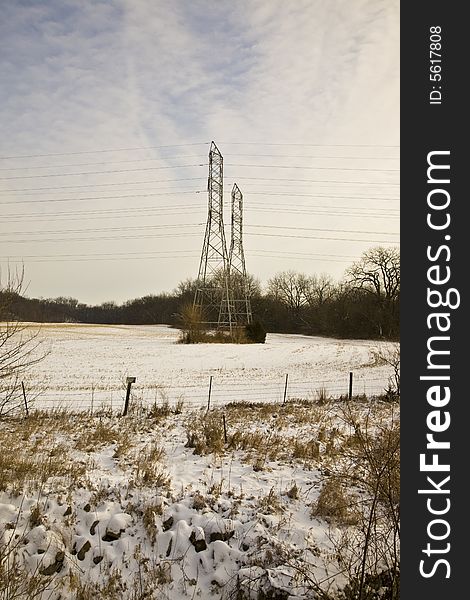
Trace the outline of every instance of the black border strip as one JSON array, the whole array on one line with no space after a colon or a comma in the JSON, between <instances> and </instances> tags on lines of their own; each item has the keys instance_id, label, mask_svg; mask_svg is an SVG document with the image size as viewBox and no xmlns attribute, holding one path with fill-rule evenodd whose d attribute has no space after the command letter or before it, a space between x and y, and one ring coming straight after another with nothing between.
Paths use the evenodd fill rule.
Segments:
<instances>
[{"instance_id":1,"label":"black border strip","mask_svg":"<svg viewBox=\"0 0 470 600\"><path fill-rule=\"evenodd\" d=\"M401 329L401 425L402 475L401 598L436 600L460 598L467 594L467 554L464 550L468 532L466 483L468 478L465 462L469 454L470 431L467 416L470 388L463 376L469 370L468 319L465 315L468 295L469 260L465 215L470 199L465 189L468 127L466 88L469 70L465 60L469 26L464 16L465 3L429 1L401 3L401 266L402 276ZM460 295L460 306L454 309L442 306L431 308L428 301L428 288L440 291L444 297L451 287L450 304L456 304ZM432 439L450 442L450 449L426 449L426 435L441 426L445 429ZM427 465L433 460L450 465L450 472L420 470L420 456L425 452ZM439 31L430 27L440 28L441 62L429 62L440 57L430 55L431 34ZM431 201L445 203L448 193L450 206L440 211L428 207L428 194L433 189L440 190L431 195ZM438 331L436 318L427 319L433 311L448 314L440 320L441 326L451 323L448 332ZM443 169L431 170L428 183L428 161L451 165L446 177ZM447 212L451 221L445 229L433 229L427 222L428 212L436 225L445 223ZM440 104L430 104L430 93L440 91L442 95ZM431 284L428 277L442 279L450 272L450 279L447 283ZM434 349L450 350L450 354L430 355L427 343ZM450 376L449 380L420 380L420 376ZM449 387L450 401L439 401L445 394L445 387ZM429 367L428 358L432 365L449 365L449 369ZM449 151L449 155L428 155L436 151ZM450 340L438 339L429 341L432 336L448 336ZM428 389L437 385L437 390L428 398ZM430 301L438 304L438 295L434 294ZM432 101L439 101L439 93L434 93ZM429 268L437 265L439 269L428 272ZM432 73L440 72L441 80ZM418 494L419 489L429 491ZM444 428L449 417L450 425Z\"/></svg>"}]
</instances>

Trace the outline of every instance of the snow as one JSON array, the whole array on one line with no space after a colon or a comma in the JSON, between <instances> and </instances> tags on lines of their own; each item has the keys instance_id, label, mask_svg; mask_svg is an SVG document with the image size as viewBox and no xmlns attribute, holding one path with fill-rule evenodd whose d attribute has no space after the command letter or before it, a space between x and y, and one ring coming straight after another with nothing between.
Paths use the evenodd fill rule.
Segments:
<instances>
[{"instance_id":1,"label":"snow","mask_svg":"<svg viewBox=\"0 0 470 600\"><path fill-rule=\"evenodd\" d=\"M199 455L186 446L186 430L190 421L201 419L200 411L170 416L159 425L148 426L143 419L133 438L135 452L116 456L116 442L105 442L89 452L87 475L67 486L53 478L41 484L39 490L24 491L19 495L5 489L0 495L0 549L14 535L25 533L18 551L19 560L30 572L49 573L61 591L43 598L74 598L68 587L68 574L79 573L83 584L101 586L119 572L120 598L133 598L131 591L143 577L153 582L152 595L145 597L184 600L191 598L227 598L237 587L244 590L245 598L257 598L261 591L286 590L291 598L316 598L295 581L294 561L321 578L328 574L327 562L332 560L332 540L340 532L323 520L312 516L311 507L320 492L323 466L329 463L327 457L314 461L290 457L266 460L261 471L255 468L250 453L240 450L226 450L219 454ZM133 461L145 456L145 451L156 439L165 451L161 463L171 482L163 487L136 483ZM69 456L63 459L80 461L88 453L74 449L74 441L80 440L83 427L127 425L122 418L83 415L69 433L46 434L62 440L68 435ZM274 420L279 434L290 435L295 423L279 425L279 416ZM264 424L253 417L244 430L263 428ZM34 507L39 507L36 524L30 523ZM46 435L42 441L45 452L51 445ZM336 585L345 584L341 575L335 578ZM305 426L296 427L300 437ZM296 485L297 494L288 493ZM39 452L37 435L34 448ZM329 406L328 414L336 409Z\"/></svg>"},{"instance_id":2,"label":"snow","mask_svg":"<svg viewBox=\"0 0 470 600\"><path fill-rule=\"evenodd\" d=\"M44 392L38 401L49 407L95 408L103 404L121 410L128 375L137 377L132 389L133 396L147 404L164 399L172 403L182 399L186 405L201 406L207 403L209 384L212 375L211 402L214 407L231 401L283 401L286 375L288 375L287 398L313 398L322 390L335 397L348 393L349 371L354 373L354 394L381 394L387 385L391 369L385 365L376 364L372 353L375 349L392 346L384 342L361 340L347 340L287 334L267 334L266 344L209 344L187 345L178 343L179 331L164 325L146 326L120 326L65 324L46 324L41 326L42 347L50 352L43 361L38 364L27 384L32 388L40 384L44 386Z\"/></svg>"},{"instance_id":3,"label":"snow","mask_svg":"<svg viewBox=\"0 0 470 600\"><path fill-rule=\"evenodd\" d=\"M356 393L384 391L391 368L375 362L371 351L386 344L361 340L340 340L294 335L268 334L266 345L177 344L178 331L165 326L97 326L45 324L40 333L51 353L36 367L28 385L32 387L47 375L47 387L35 406L65 406L78 412L55 419L40 421L37 429L20 419L0 422L0 434L10 441L17 432L23 450L64 464L64 476L56 475L35 484L32 475L22 491L5 481L0 489L0 556L5 556L5 549L13 548L20 565L30 574L48 574L56 588L39 595L37 600L78 598L77 585L89 586L83 597L136 598L178 600L241 597L245 600L266 597L313 600L318 595L298 578L301 568L313 579L331 581L332 590L347 583L336 563L333 541L340 538L343 530L311 513L335 454L327 454L352 434L340 417L341 403L301 408L295 419L282 405L286 372L289 376L288 398L313 398L323 386L333 395L347 394L349 370L354 372ZM261 450L225 446L218 452L198 454L188 444L188 430L204 420L209 376L213 376L212 408L237 400L264 402L262 409L249 406L239 416L226 407L228 435L255 433L260 438ZM121 419L116 412L98 414L100 402L121 409L125 388L121 385L127 375L137 376L130 416ZM174 403L184 397L184 409L153 421L146 412L139 417L138 402L163 404L164 399ZM394 407L390 404L365 401L356 408L382 424L390 420ZM317 454L296 458L291 447L295 439L316 444ZM152 465L164 475L158 482L145 480L141 469ZM103 441L83 442L88 433L99 429L110 433ZM66 476L66 463L84 466L76 477ZM92 387L95 414L87 415L79 409L90 408ZM149 460L156 446L162 449L161 458ZM104 588L113 582L115 593L108 596ZM32 428L27 439L21 429L28 426Z\"/></svg>"}]
</instances>

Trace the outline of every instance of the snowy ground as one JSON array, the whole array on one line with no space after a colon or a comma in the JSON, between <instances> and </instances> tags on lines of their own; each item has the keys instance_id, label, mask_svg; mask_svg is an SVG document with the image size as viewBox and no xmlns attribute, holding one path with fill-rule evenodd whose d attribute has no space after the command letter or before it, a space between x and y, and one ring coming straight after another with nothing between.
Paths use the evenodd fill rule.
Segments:
<instances>
[{"instance_id":1,"label":"snowy ground","mask_svg":"<svg viewBox=\"0 0 470 600\"><path fill-rule=\"evenodd\" d=\"M40 335L49 353L25 382L29 398L38 387L45 387L27 418L13 414L0 420L0 600L22 599L51 600L187 600L191 599L248 600L344 600L356 592L344 587L356 583L374 490L380 491L374 510L374 532L369 545L366 576L372 598L397 598L399 454L398 403L372 397L387 387L392 368L379 362L373 351L390 345L373 342L269 334L265 345L177 344L179 332L166 326L97 326L57 324L43 326ZM121 417L125 376L136 376L129 416ZM349 402L327 399L347 394L350 370L354 373L354 394L369 394ZM211 410L206 413L209 378L213 376ZM287 402L282 403L288 373ZM384 480L377 485L377 471Z\"/></svg>"},{"instance_id":2,"label":"snowy ground","mask_svg":"<svg viewBox=\"0 0 470 600\"><path fill-rule=\"evenodd\" d=\"M174 413L162 406L155 413L135 409L126 419L103 413L91 417L81 413L32 414L29 419L7 419L0 423L0 442L4 451L0 463L0 597L49 599L170 600L206 599L277 600L346 598L337 595L357 568L350 562L360 548L369 499L368 475L357 462L360 455L353 424L367 415L374 432L391 431L397 426L397 407L394 403L354 401L351 422L345 421L344 402L323 404L303 403L224 407L228 441L224 440L221 410ZM318 509L319 496L335 471L355 477L343 492L328 493ZM373 557L374 570L383 571L390 565ZM382 523L376 520L375 536ZM317 595L319 585L324 595Z\"/></svg>"},{"instance_id":3,"label":"snowy ground","mask_svg":"<svg viewBox=\"0 0 470 600\"><path fill-rule=\"evenodd\" d=\"M354 393L371 395L384 392L392 369L388 365L377 364L372 351L391 345L386 343L362 340L345 340L284 334L268 334L265 344L242 345L226 344L208 344L188 345L178 344L179 331L166 326L116 326L69 324L44 324L41 329L40 335L49 354L36 368L27 384L33 388L42 385L44 392L39 400L44 406L63 406L87 408L104 405L119 409L122 405L126 376L137 377L132 394L148 403L165 398L172 402L183 398L186 405L201 406L207 403L209 382L212 375L211 402L213 406L235 400L272 402L283 400L286 375L288 375L287 398L314 398L322 388L330 395L336 397L348 393L349 371L354 373Z\"/></svg>"}]
</instances>

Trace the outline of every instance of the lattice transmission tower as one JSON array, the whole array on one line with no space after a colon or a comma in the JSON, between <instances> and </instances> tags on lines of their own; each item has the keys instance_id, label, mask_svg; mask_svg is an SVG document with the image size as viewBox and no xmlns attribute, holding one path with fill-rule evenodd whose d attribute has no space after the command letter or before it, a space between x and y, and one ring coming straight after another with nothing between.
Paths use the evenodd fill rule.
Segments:
<instances>
[{"instance_id":1,"label":"lattice transmission tower","mask_svg":"<svg viewBox=\"0 0 470 600\"><path fill-rule=\"evenodd\" d=\"M230 266L226 243L223 219L223 157L213 141L210 146L209 159L208 198L208 216L197 281L197 286L193 305L200 316L202 324L210 328L227 329L231 332L234 326L233 313L233 306L230 285Z\"/></svg>"},{"instance_id":2,"label":"lattice transmission tower","mask_svg":"<svg viewBox=\"0 0 470 600\"><path fill-rule=\"evenodd\" d=\"M231 241L229 253L230 277L230 288L232 297L233 313L232 318L237 327L251 323L252 319L251 302L250 303L248 284L243 245L243 195L236 183L233 186L231 194Z\"/></svg>"}]
</instances>

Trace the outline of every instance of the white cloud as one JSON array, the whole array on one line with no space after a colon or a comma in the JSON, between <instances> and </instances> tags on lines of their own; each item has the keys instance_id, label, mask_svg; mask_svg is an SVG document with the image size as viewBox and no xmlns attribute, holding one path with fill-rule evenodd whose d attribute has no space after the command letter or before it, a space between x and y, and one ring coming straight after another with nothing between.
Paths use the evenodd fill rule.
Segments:
<instances>
[{"instance_id":1,"label":"white cloud","mask_svg":"<svg viewBox=\"0 0 470 600\"><path fill-rule=\"evenodd\" d=\"M228 190L234 177L246 177L397 182L396 173L305 170L229 166L235 164L296 164L290 159L234 157L238 153L372 156L397 156L397 150L314 147L236 146L226 142L291 142L309 144L399 144L399 61L398 0L305 0L169 1L131 0L67 2L56 0L46 4L14 3L5 8L0 31L6 50L1 61L0 122L2 127L1 156L164 145L216 140L225 156ZM181 261L129 261L133 274L131 287L121 276L123 266L117 262L37 263L28 268L31 294L71 294L86 300L127 297L174 287L180 279L196 274L198 257ZM2 161L1 168L156 158L161 162L75 168L82 171L192 164L193 158L169 160L169 154L194 155L195 164L203 160L208 147L190 146L181 148ZM89 176L7 180L2 176L60 172L52 169L40 171L0 171L0 190L80 184L96 184L200 177L194 189L205 187L205 168L173 169ZM297 226L397 231L396 221L377 219L365 222L352 217L282 215L250 212L247 207L247 224L286 224ZM62 253L164 250L181 247L181 239L144 239L62 244ZM278 269L292 266L309 271L330 271L339 277L343 263L262 259L248 256L249 268L264 279ZM396 186L351 186L318 183L293 186L296 193L374 196L397 196ZM356 255L369 244L282 239L283 248L292 251ZM60 204L62 210L169 205L173 198L164 196L152 198L118 199ZM254 195L264 190L289 191L288 183L241 180L247 203L269 202L270 198ZM58 254L59 243L0 244L4 255ZM302 159L304 167L323 166L398 167L398 161ZM38 229L121 226L126 220L36 223ZM165 217L165 224L205 220L202 194L177 200L199 207L197 215ZM247 236L247 248L279 249L278 239ZM8 206L10 212L54 211L58 204ZM289 197L283 202L335 205L352 201ZM89 188L88 195L118 195L119 186ZM152 185L156 188L192 189L193 182ZM203 239L187 237L186 246L198 253ZM1 196L0 200L24 199L21 193ZM151 220L132 218L132 225L148 224ZM358 200L366 208L375 202ZM61 191L40 198L57 198Z\"/></svg>"}]
</instances>

